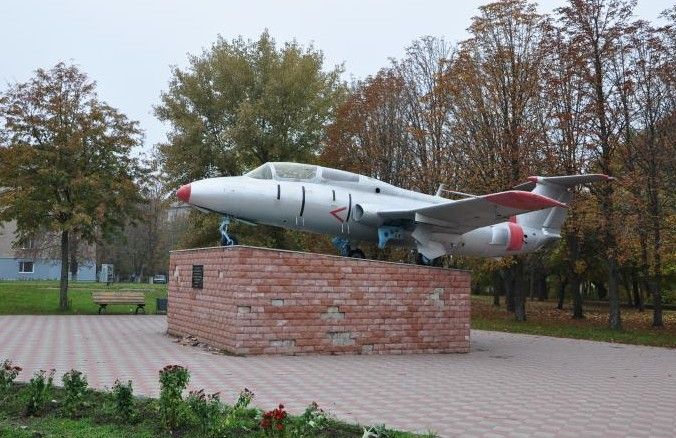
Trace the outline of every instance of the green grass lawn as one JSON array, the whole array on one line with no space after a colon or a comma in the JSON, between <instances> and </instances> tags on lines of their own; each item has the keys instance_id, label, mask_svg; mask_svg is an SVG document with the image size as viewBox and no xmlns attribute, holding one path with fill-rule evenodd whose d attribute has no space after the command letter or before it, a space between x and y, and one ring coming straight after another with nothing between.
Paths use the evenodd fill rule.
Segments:
<instances>
[{"instance_id":1,"label":"green grass lawn","mask_svg":"<svg viewBox=\"0 0 676 438\"><path fill-rule=\"evenodd\" d=\"M91 282L71 282L69 286L68 297L71 303L70 310L63 312L58 310L59 281L0 281L0 314L98 314L98 306L92 302L91 294L95 291L106 291L125 290L144 291L146 299L146 313L154 315L156 308L156 298L167 296L167 285L137 284L127 283L106 285L101 283ZM136 305L108 305L107 314L130 314L134 312Z\"/></svg>"},{"instance_id":2,"label":"green grass lawn","mask_svg":"<svg viewBox=\"0 0 676 438\"><path fill-rule=\"evenodd\" d=\"M5 418L0 418L0 436L10 438L33 438L37 436L43 436L69 438L89 438L93 437L110 438L118 437L151 438L157 436L156 430L141 426L125 426L121 427L117 424L98 424L89 419L81 419L75 420L67 418L59 418L50 417L46 418L28 418L20 420Z\"/></svg>"},{"instance_id":3,"label":"green grass lawn","mask_svg":"<svg viewBox=\"0 0 676 438\"><path fill-rule=\"evenodd\" d=\"M563 310L556 309L556 303L552 301L541 302L528 300L526 304L527 321L523 322L516 321L513 314L506 311L503 299L499 308L492 306L492 297L472 295L472 307L471 328L477 329L550 336L620 343L676 348L676 311L664 311L665 326L661 328L651 327L652 311L648 310L640 312L635 309L622 308L623 330L619 331L612 330L607 327L608 307L592 305L585 306L585 318L581 320L572 320L570 305L565 306Z\"/></svg>"}]
</instances>

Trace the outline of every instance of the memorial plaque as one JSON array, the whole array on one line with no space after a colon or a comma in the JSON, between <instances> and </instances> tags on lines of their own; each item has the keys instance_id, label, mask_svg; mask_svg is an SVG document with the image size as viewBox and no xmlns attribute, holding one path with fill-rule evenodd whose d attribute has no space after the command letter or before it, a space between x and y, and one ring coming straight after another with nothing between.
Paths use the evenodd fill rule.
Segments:
<instances>
[{"instance_id":1,"label":"memorial plaque","mask_svg":"<svg viewBox=\"0 0 676 438\"><path fill-rule=\"evenodd\" d=\"M192 265L192 288L198 289L202 289L203 287L203 265Z\"/></svg>"}]
</instances>

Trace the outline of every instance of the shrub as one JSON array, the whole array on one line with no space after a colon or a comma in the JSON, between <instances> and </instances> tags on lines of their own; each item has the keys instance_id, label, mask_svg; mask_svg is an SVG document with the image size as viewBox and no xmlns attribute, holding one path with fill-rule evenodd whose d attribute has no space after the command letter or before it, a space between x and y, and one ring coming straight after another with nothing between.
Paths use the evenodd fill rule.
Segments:
<instances>
[{"instance_id":1,"label":"shrub","mask_svg":"<svg viewBox=\"0 0 676 438\"><path fill-rule=\"evenodd\" d=\"M125 385L118 380L116 380L112 390L113 397L114 401L115 413L117 419L123 422L128 422L134 420L134 404L132 383L130 379Z\"/></svg>"},{"instance_id":2,"label":"shrub","mask_svg":"<svg viewBox=\"0 0 676 438\"><path fill-rule=\"evenodd\" d=\"M259 410L248 408L254 397L254 393L246 388L240 392L237 400L232 408L228 409L225 417L222 423L222 430L232 434L243 433L254 429L260 426Z\"/></svg>"},{"instance_id":3,"label":"shrub","mask_svg":"<svg viewBox=\"0 0 676 438\"><path fill-rule=\"evenodd\" d=\"M203 389L198 391L191 391L188 396L186 401L191 411L197 420L202 436L209 437L213 437L220 436L221 432L222 415L222 406L220 402L219 394L216 393L206 396Z\"/></svg>"},{"instance_id":4,"label":"shrub","mask_svg":"<svg viewBox=\"0 0 676 438\"><path fill-rule=\"evenodd\" d=\"M45 370L41 370L35 373L31 379L27 387L27 394L26 415L35 415L39 413L43 410L46 403L51 397L51 394L53 386L53 379L55 372L53 368L48 374Z\"/></svg>"},{"instance_id":5,"label":"shrub","mask_svg":"<svg viewBox=\"0 0 676 438\"><path fill-rule=\"evenodd\" d=\"M275 409L264 413L260 422L261 428L265 431L267 436L284 436L286 432L288 417L283 405L281 404Z\"/></svg>"},{"instance_id":6,"label":"shrub","mask_svg":"<svg viewBox=\"0 0 676 438\"><path fill-rule=\"evenodd\" d=\"M0 367L0 396L6 394L10 388L13 382L22 370L23 369L18 366L13 365L11 361L7 358Z\"/></svg>"},{"instance_id":7,"label":"shrub","mask_svg":"<svg viewBox=\"0 0 676 438\"><path fill-rule=\"evenodd\" d=\"M77 416L85 405L85 397L88 391L88 383L86 378L82 372L73 369L63 375L62 379L64 386L65 395L64 400L64 406L66 411L72 416Z\"/></svg>"},{"instance_id":8,"label":"shrub","mask_svg":"<svg viewBox=\"0 0 676 438\"><path fill-rule=\"evenodd\" d=\"M240 408L247 408L253 399L255 394L247 388L244 388L240 393L236 402L234 406L235 409Z\"/></svg>"},{"instance_id":9,"label":"shrub","mask_svg":"<svg viewBox=\"0 0 676 438\"><path fill-rule=\"evenodd\" d=\"M301 416L296 419L294 429L294 436L301 437L312 437L316 436L318 432L322 431L327 425L328 419L324 411L320 409L317 403L315 402L309 405Z\"/></svg>"},{"instance_id":10,"label":"shrub","mask_svg":"<svg viewBox=\"0 0 676 438\"><path fill-rule=\"evenodd\" d=\"M190 378L189 371L184 367L177 365L167 365L159 373L161 390L160 388L159 410L161 421L166 430L170 431L175 429L184 424L187 412L186 406L182 398L182 394L186 387Z\"/></svg>"},{"instance_id":11,"label":"shrub","mask_svg":"<svg viewBox=\"0 0 676 438\"><path fill-rule=\"evenodd\" d=\"M362 438L393 438L396 436L395 432L389 429L383 424L383 425L374 426L368 429L364 429L364 433Z\"/></svg>"},{"instance_id":12,"label":"shrub","mask_svg":"<svg viewBox=\"0 0 676 438\"><path fill-rule=\"evenodd\" d=\"M661 298L662 304L663 304L667 305L676 303L676 291L664 290L662 290L661 294Z\"/></svg>"}]
</instances>

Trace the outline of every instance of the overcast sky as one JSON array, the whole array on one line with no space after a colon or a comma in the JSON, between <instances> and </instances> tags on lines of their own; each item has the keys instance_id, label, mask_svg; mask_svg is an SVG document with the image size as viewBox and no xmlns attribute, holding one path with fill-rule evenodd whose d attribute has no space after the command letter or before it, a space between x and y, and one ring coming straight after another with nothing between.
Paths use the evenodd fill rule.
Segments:
<instances>
[{"instance_id":1,"label":"overcast sky","mask_svg":"<svg viewBox=\"0 0 676 438\"><path fill-rule=\"evenodd\" d=\"M452 43L467 38L466 29L478 6L489 0L404 1L366 0L320 0L176 1L116 0L95 2L91 0L46 1L30 0L3 0L0 10L0 40L3 46L0 61L0 86L4 89L6 83L27 80L38 67L48 68L60 61L73 61L97 82L100 97L141 123L146 133L146 149L163 140L168 129L152 115L152 106L158 103L160 92L167 87L171 65L185 66L188 53L197 54L214 42L218 34L229 40L239 35L255 40L266 27L279 43L294 39L303 44L312 43L324 52L326 65L345 64L345 80L363 78L378 71L391 57L400 58L411 41L425 35L442 36ZM635 15L654 22L660 12L674 4L669 0L639 0ZM550 12L564 0L541 0L539 8L541 12Z\"/></svg>"}]
</instances>

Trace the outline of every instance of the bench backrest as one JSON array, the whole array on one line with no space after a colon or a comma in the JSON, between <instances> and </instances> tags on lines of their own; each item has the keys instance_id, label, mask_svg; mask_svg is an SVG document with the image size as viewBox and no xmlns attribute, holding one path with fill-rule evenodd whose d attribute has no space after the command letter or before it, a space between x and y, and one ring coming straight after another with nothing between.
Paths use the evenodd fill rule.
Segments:
<instances>
[{"instance_id":1,"label":"bench backrest","mask_svg":"<svg viewBox=\"0 0 676 438\"><path fill-rule=\"evenodd\" d=\"M92 292L92 298L95 304L145 304L145 296L143 292L118 291L116 292Z\"/></svg>"}]
</instances>

